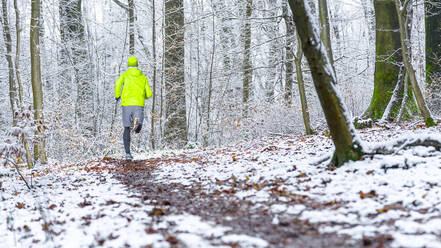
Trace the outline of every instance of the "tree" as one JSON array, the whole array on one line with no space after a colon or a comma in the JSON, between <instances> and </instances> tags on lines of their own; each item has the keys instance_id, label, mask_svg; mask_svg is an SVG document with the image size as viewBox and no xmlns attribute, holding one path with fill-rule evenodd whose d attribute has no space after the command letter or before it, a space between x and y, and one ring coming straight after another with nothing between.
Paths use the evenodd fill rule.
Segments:
<instances>
[{"instance_id":1,"label":"tree","mask_svg":"<svg viewBox=\"0 0 441 248\"><path fill-rule=\"evenodd\" d=\"M6 50L5 56L8 64L8 71L9 91L10 105L12 114L13 126L15 126L17 122L16 117L16 87L14 81L14 66L12 56L12 42L9 22L9 18L7 5L7 0L2 0L2 18L3 34Z\"/></svg>"},{"instance_id":2,"label":"tree","mask_svg":"<svg viewBox=\"0 0 441 248\"><path fill-rule=\"evenodd\" d=\"M327 53L328 56L330 60L331 65L334 67L334 61L331 42L330 31L330 24L329 20L328 7L327 0L319 0L319 14L320 18L321 30L320 34L322 42L324 43Z\"/></svg>"},{"instance_id":3,"label":"tree","mask_svg":"<svg viewBox=\"0 0 441 248\"><path fill-rule=\"evenodd\" d=\"M91 135L95 132L93 111L94 109L94 92L90 79L91 75L90 64L87 57L87 43L85 37L85 30L82 18L82 0L60 0L60 29L62 45L62 57L61 61L64 66L67 64L71 69L71 74L77 87L77 97L75 107L76 118L82 131L83 131L85 135ZM67 77L71 80L71 75ZM70 83L69 81L62 86Z\"/></svg>"},{"instance_id":4,"label":"tree","mask_svg":"<svg viewBox=\"0 0 441 248\"><path fill-rule=\"evenodd\" d=\"M183 147L187 142L186 103L184 69L184 11L183 0L167 0L165 3L165 46L164 57L165 59L164 70L166 97L166 112L165 137L168 145L176 147Z\"/></svg>"},{"instance_id":5,"label":"tree","mask_svg":"<svg viewBox=\"0 0 441 248\"><path fill-rule=\"evenodd\" d=\"M335 87L336 81L335 72L331 65L326 53L323 53L323 44L317 35L317 31L311 21L309 11L309 7L305 4L303 0L289 0L290 7L293 14L293 18L297 28L304 52L310 67L315 87L330 131L335 148L332 164L336 166L340 166L350 160L359 160L364 153L364 149L359 140L351 121L347 115L348 112L344 103L340 97Z\"/></svg>"},{"instance_id":6,"label":"tree","mask_svg":"<svg viewBox=\"0 0 441 248\"><path fill-rule=\"evenodd\" d=\"M297 80L302 110L302 115L305 127L306 133L308 135L310 135L314 133L314 132L311 127L310 122L310 118L308 105L306 96L305 87L303 76L302 68L303 50L300 37L299 36L297 32L297 39L298 43L297 50L297 54L295 58Z\"/></svg>"},{"instance_id":7,"label":"tree","mask_svg":"<svg viewBox=\"0 0 441 248\"><path fill-rule=\"evenodd\" d=\"M386 108L392 97L394 91L397 85L404 77L400 77L400 68L403 64L402 54L400 51L401 48L400 33L396 32L399 28L398 16L395 7L395 0L375 0L374 3L376 23L376 57L374 83L374 90L370 105L362 116L366 118L381 119ZM408 99L406 107L411 114L415 112L416 108L411 89L406 92ZM391 112L390 117L393 118L397 116L400 106L397 104L391 108ZM402 102L404 94L404 87L400 87L396 102Z\"/></svg>"},{"instance_id":8,"label":"tree","mask_svg":"<svg viewBox=\"0 0 441 248\"><path fill-rule=\"evenodd\" d=\"M285 52L286 56L285 63L285 81L286 79L285 86L284 99L287 106L290 106L292 103L292 94L294 79L293 81L294 69L294 49L296 33L295 26L291 16L288 12L288 8L287 3L283 5L283 16L285 23L286 32L285 47Z\"/></svg>"},{"instance_id":9,"label":"tree","mask_svg":"<svg viewBox=\"0 0 441 248\"><path fill-rule=\"evenodd\" d=\"M243 71L243 84L242 88L243 93L242 98L242 102L244 105L244 116L248 116L248 106L250 99L250 93L252 81L252 74L251 67L252 69L251 60L251 21L253 0L246 0L245 23L243 34L244 34L244 48Z\"/></svg>"},{"instance_id":10,"label":"tree","mask_svg":"<svg viewBox=\"0 0 441 248\"><path fill-rule=\"evenodd\" d=\"M36 135L41 137L41 141L34 146L34 159L36 160L40 159L41 163L43 164L47 163L47 157L45 149L44 126L43 101L43 93L41 75L40 48L40 0L32 0L31 5L30 38L31 71L32 90L33 96L34 114L34 118L37 124L37 128Z\"/></svg>"},{"instance_id":11,"label":"tree","mask_svg":"<svg viewBox=\"0 0 441 248\"><path fill-rule=\"evenodd\" d=\"M135 9L134 0L128 0L128 7L129 25L129 53L130 55L134 55L135 53L135 15L134 13Z\"/></svg>"},{"instance_id":12,"label":"tree","mask_svg":"<svg viewBox=\"0 0 441 248\"><path fill-rule=\"evenodd\" d=\"M441 104L441 100L439 100L441 95L441 27L441 0L433 0L429 1L425 1L425 13L426 35L426 83L429 89L433 91L433 96L436 100L434 101Z\"/></svg>"},{"instance_id":13,"label":"tree","mask_svg":"<svg viewBox=\"0 0 441 248\"><path fill-rule=\"evenodd\" d=\"M420 88L417 81L414 69L411 63L409 56L409 46L410 48L409 39L410 35L406 27L405 18L407 15L407 8L413 6L409 5L412 1L406 0L403 4L402 0L395 0L395 4L399 22L400 37L401 49L405 68L409 76L418 106L428 127L436 125L426 104Z\"/></svg>"},{"instance_id":14,"label":"tree","mask_svg":"<svg viewBox=\"0 0 441 248\"><path fill-rule=\"evenodd\" d=\"M152 115L151 122L151 141L152 149L156 149L155 136L155 123L157 120L157 114L155 113L156 103L156 92L157 70L156 72L157 68L156 62L157 64L156 45L156 9L155 0L152 0L152 44L153 66L153 75L152 79L153 85L152 89L153 93L152 98L152 107L151 111Z\"/></svg>"},{"instance_id":15,"label":"tree","mask_svg":"<svg viewBox=\"0 0 441 248\"><path fill-rule=\"evenodd\" d=\"M283 16L285 21L286 31L286 43L285 47L286 57L285 65L286 69L285 99L288 106L292 104L292 93L294 64L293 61L294 60L296 68L297 81L302 109L302 115L305 127L306 133L309 135L314 133L310 125L309 109L308 107L305 90L302 70L302 66L303 52L301 42L296 30L292 16L288 12L288 6L285 4L283 7ZM295 37L297 37L297 53L295 56L294 53Z\"/></svg>"}]
</instances>

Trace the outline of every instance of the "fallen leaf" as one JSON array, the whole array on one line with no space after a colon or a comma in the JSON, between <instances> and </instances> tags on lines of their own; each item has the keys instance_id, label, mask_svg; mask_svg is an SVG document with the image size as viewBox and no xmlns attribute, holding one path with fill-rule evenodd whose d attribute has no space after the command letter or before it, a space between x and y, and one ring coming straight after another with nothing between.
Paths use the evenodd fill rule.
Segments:
<instances>
[{"instance_id":1,"label":"fallen leaf","mask_svg":"<svg viewBox=\"0 0 441 248\"><path fill-rule=\"evenodd\" d=\"M166 238L167 242L169 242L171 244L177 244L178 243L177 239L173 236L168 236L167 240Z\"/></svg>"}]
</instances>

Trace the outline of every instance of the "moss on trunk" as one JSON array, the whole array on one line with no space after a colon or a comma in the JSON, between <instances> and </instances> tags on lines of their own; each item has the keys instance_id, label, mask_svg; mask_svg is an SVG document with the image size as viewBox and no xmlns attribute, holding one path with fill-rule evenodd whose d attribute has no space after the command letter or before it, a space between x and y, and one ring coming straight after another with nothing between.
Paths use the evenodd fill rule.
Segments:
<instances>
[{"instance_id":1,"label":"moss on trunk","mask_svg":"<svg viewBox=\"0 0 441 248\"><path fill-rule=\"evenodd\" d=\"M401 53L399 50L401 48L399 28L399 23L394 0L375 0L374 4L376 16L376 59L374 85L374 90L370 105L363 115L364 118L380 119L382 116L390 100L398 80L400 68L399 66L403 61ZM406 119L411 117L416 109L416 105L413 96L409 95L407 106L408 111L405 112L404 118ZM400 106L396 105L392 110L391 118L395 118L399 112ZM402 91L398 96L398 100L400 103L404 95ZM407 94L413 94L410 89Z\"/></svg>"}]
</instances>

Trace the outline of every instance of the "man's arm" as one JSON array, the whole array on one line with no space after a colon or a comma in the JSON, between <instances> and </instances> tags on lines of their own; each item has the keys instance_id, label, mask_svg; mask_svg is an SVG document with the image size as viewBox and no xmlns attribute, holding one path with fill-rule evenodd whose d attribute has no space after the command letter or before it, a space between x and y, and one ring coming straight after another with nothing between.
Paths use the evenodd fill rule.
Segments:
<instances>
[{"instance_id":1,"label":"man's arm","mask_svg":"<svg viewBox=\"0 0 441 248\"><path fill-rule=\"evenodd\" d=\"M121 97L121 90L124 80L124 74L121 74L117 80L115 84L115 98L118 99Z\"/></svg>"},{"instance_id":2,"label":"man's arm","mask_svg":"<svg viewBox=\"0 0 441 248\"><path fill-rule=\"evenodd\" d=\"M151 97L152 95L152 91L149 85L148 80L146 77L146 84L145 88L146 96L147 99Z\"/></svg>"}]
</instances>

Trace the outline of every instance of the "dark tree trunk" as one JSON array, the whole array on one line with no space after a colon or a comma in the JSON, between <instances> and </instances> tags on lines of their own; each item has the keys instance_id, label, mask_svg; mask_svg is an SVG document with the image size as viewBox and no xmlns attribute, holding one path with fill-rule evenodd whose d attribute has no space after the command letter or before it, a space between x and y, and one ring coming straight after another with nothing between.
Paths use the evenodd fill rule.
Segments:
<instances>
[{"instance_id":1,"label":"dark tree trunk","mask_svg":"<svg viewBox=\"0 0 441 248\"><path fill-rule=\"evenodd\" d=\"M370 105L363 115L366 118L381 119L388 104L398 81L400 67L403 63L402 53L400 51L401 47L398 17L395 7L395 0L374 0L374 4L376 21L376 62L375 71L374 90ZM410 90L406 93L409 94L408 99L407 107L410 113L416 112L416 106L413 100L412 91ZM395 118L398 114L400 106L396 105L391 110L390 118ZM398 96L398 101L401 102L404 93L402 90Z\"/></svg>"},{"instance_id":2,"label":"dark tree trunk","mask_svg":"<svg viewBox=\"0 0 441 248\"><path fill-rule=\"evenodd\" d=\"M248 106L250 99L250 89L252 81L251 60L251 21L253 0L246 0L246 10L245 14L246 16L244 30L244 50L243 73L244 71L243 80L243 95L242 102L244 105L244 116L248 116Z\"/></svg>"},{"instance_id":3,"label":"dark tree trunk","mask_svg":"<svg viewBox=\"0 0 441 248\"><path fill-rule=\"evenodd\" d=\"M8 72L9 90L10 104L13 123L14 127L17 123L15 112L16 112L16 87L14 81L14 68L12 56L12 42L9 22L8 15L7 0L2 0L2 17L3 35L6 48L6 52L5 56L8 64Z\"/></svg>"},{"instance_id":4,"label":"dark tree trunk","mask_svg":"<svg viewBox=\"0 0 441 248\"><path fill-rule=\"evenodd\" d=\"M292 103L292 94L294 79L293 81L294 71L294 51L296 32L294 23L292 17L288 11L288 6L284 4L283 9L283 15L285 23L286 30L285 47L286 58L285 63L285 90L284 94L285 104L289 107Z\"/></svg>"},{"instance_id":5,"label":"dark tree trunk","mask_svg":"<svg viewBox=\"0 0 441 248\"><path fill-rule=\"evenodd\" d=\"M70 85L73 76L73 83L75 83L77 88L77 95L75 107L75 114L78 125L86 136L95 133L94 127L93 112L94 108L93 104L94 94L93 88L90 81L91 69L90 63L87 58L87 47L85 37L85 32L82 17L82 0L60 0L60 4L59 8L60 14L60 30L62 43L61 60L62 66L67 66L71 67L70 75L62 85L63 90L70 90L69 83ZM70 95L67 91L65 95Z\"/></svg>"},{"instance_id":6,"label":"dark tree trunk","mask_svg":"<svg viewBox=\"0 0 441 248\"><path fill-rule=\"evenodd\" d=\"M432 100L435 106L441 106L441 0L433 0L429 1L425 1L426 35L426 83L430 91L432 91Z\"/></svg>"},{"instance_id":7,"label":"dark tree trunk","mask_svg":"<svg viewBox=\"0 0 441 248\"><path fill-rule=\"evenodd\" d=\"M135 16L134 12L135 8L134 4L134 0L128 0L128 5L129 23L129 53L130 55L134 55L135 53Z\"/></svg>"},{"instance_id":8,"label":"dark tree trunk","mask_svg":"<svg viewBox=\"0 0 441 248\"><path fill-rule=\"evenodd\" d=\"M186 102L184 70L184 4L183 0L168 0L165 4L165 66L165 75L166 103L166 115L165 134L168 145L172 147L183 147L187 142Z\"/></svg>"}]
</instances>

